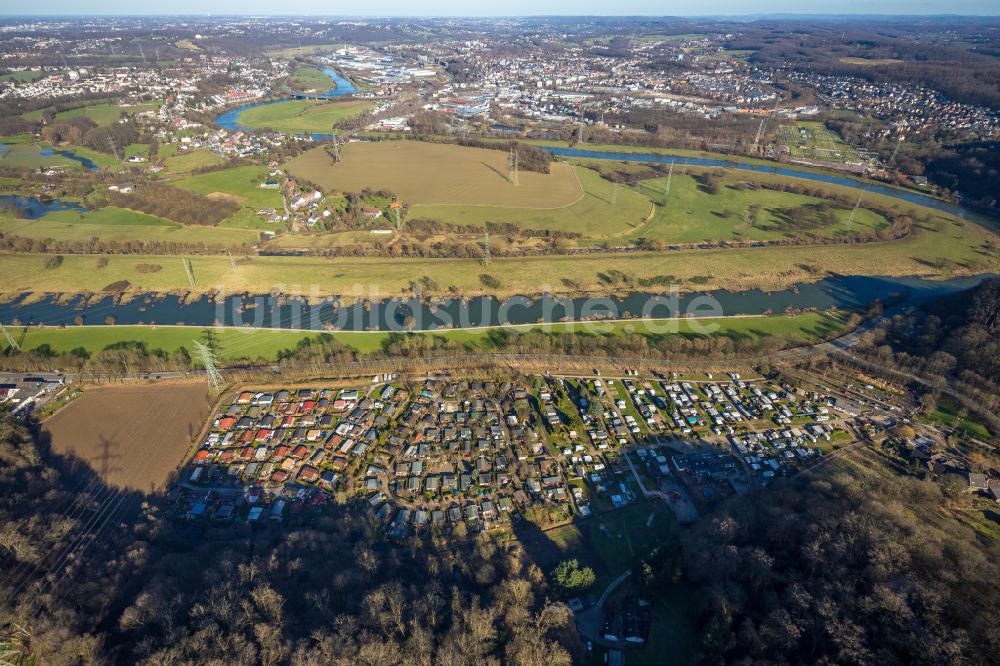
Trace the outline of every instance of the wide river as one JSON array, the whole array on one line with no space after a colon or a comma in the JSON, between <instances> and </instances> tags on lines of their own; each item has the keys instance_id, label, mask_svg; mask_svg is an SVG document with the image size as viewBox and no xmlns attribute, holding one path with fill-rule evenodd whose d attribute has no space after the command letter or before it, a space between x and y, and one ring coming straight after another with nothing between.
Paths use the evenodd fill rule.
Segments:
<instances>
[{"instance_id":1,"label":"wide river","mask_svg":"<svg viewBox=\"0 0 1000 666\"><path fill-rule=\"evenodd\" d=\"M267 105L285 102L292 98L282 98L253 103L227 110L215 119L215 123L231 131L243 130L248 131L256 131L240 123L239 119L241 114L247 110ZM323 92L313 94L319 98L329 98L349 95L358 92L357 88L347 79L333 69L328 67L320 68L334 82L335 87ZM332 139L337 135L319 133L306 135L316 141Z\"/></svg>"},{"instance_id":2,"label":"wide river","mask_svg":"<svg viewBox=\"0 0 1000 666\"><path fill-rule=\"evenodd\" d=\"M492 297L446 300L432 304L416 298L399 298L343 306L336 298L311 305L300 299L265 296L236 295L220 299L201 298L185 301L174 295L142 295L120 304L111 295L88 302L82 297L59 300L54 295L31 301L26 294L0 305L0 323L55 326L80 324L163 324L247 326L257 328L363 331L367 330L398 331L409 325L410 330L435 330L589 319L645 318L664 319L693 314L704 317L743 315L778 314L790 309L862 309L877 300L889 305L952 294L974 287L990 275L935 281L911 277L891 278L860 276L836 276L777 292L717 290L705 293L689 292L674 297L640 292L615 297L562 299L550 296L516 297L502 302Z\"/></svg>"},{"instance_id":3,"label":"wide river","mask_svg":"<svg viewBox=\"0 0 1000 666\"><path fill-rule=\"evenodd\" d=\"M186 300L174 295L144 295L119 304L111 295L95 300L49 296L31 301L26 294L0 305L0 322L54 326L76 324L181 324L197 326L225 325L285 329L326 330L434 330L589 319L646 318L668 318L688 315L694 311L701 316L756 315L806 309L862 309L877 300L893 304L956 293L974 287L989 275L934 281L912 277L834 276L779 292L745 291L688 292L673 298L639 292L602 299L558 299L551 296L519 297L502 302L492 297L447 300L431 305L419 298L399 298L347 306L334 299L311 305L301 299L246 295ZM831 174L794 168L679 155L595 151L576 148L547 148L554 156L719 167L767 173L862 189L966 217L965 208L926 195ZM268 100L231 109L215 119L223 128L252 130L239 123L240 114L249 109L286 100ZM326 98L352 94L358 89L332 68L322 68L337 86L319 96ZM45 214L44 206L33 206L29 218ZM333 134L313 134L314 141L332 138ZM8 201L7 206L34 202Z\"/></svg>"}]
</instances>

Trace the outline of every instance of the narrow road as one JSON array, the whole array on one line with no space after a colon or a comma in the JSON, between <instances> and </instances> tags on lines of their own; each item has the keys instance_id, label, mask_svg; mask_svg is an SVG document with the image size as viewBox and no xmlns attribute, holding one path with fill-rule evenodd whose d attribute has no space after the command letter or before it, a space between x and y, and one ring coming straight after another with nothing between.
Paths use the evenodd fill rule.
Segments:
<instances>
[{"instance_id":1,"label":"narrow road","mask_svg":"<svg viewBox=\"0 0 1000 666\"><path fill-rule=\"evenodd\" d=\"M614 589L631 575L633 571L629 570L622 574L607 586L596 603L586 610L579 613L576 619L578 630L584 638L598 644L608 647L615 648L619 647L617 643L612 641L606 641L601 634L603 622L603 606L607 598Z\"/></svg>"}]
</instances>

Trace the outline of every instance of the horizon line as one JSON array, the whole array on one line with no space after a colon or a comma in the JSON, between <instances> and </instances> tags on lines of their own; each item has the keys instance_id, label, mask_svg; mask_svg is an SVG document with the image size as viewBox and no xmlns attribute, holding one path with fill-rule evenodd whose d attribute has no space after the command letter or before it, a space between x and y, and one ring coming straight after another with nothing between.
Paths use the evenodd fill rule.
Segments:
<instances>
[{"instance_id":1,"label":"horizon line","mask_svg":"<svg viewBox=\"0 0 1000 666\"><path fill-rule=\"evenodd\" d=\"M749 18L916 18L1000 18L1000 9L994 14L970 13L927 13L857 12L836 13L828 12L731 12L723 14L655 14L651 13L629 14L415 14L327 14L305 13L212 13L180 13L158 12L141 13L97 12L73 13L0 13L0 20L11 18L64 18L68 19L93 17L112 18L257 18L288 17L322 19L442 19L582 18L706 19Z\"/></svg>"}]
</instances>

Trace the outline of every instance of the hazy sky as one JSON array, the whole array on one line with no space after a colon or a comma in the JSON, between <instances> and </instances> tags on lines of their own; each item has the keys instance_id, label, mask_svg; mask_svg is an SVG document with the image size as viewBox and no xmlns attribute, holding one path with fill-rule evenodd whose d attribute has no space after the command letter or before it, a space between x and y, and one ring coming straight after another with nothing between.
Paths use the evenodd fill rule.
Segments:
<instances>
[{"instance_id":1,"label":"hazy sky","mask_svg":"<svg viewBox=\"0 0 1000 666\"><path fill-rule=\"evenodd\" d=\"M687 0L626 0L615 2L604 0L422 0L369 0L365 2L348 2L333 0L142 0L43 0L33 3L20 0L0 0L0 15L77 14L193 14L342 15L456 16L465 15L648 15L682 16L739 15L767 13L943 14L1000 15L1000 3L996 0L959 0L943 3L938 0L868 0L864 2L836 0L707 0L698 3Z\"/></svg>"}]
</instances>

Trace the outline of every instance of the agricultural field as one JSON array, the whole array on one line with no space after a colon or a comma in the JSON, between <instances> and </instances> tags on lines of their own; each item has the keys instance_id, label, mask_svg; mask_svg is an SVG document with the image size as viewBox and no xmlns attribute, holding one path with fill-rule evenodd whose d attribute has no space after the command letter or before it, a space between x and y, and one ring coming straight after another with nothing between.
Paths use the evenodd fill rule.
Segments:
<instances>
[{"instance_id":1,"label":"agricultural field","mask_svg":"<svg viewBox=\"0 0 1000 666\"><path fill-rule=\"evenodd\" d=\"M364 101L344 101L326 102L311 100L291 100L260 106L239 113L238 121L241 125L259 129L267 129L296 134L323 133L331 132L335 124L342 119L359 115L369 110L374 105Z\"/></svg>"},{"instance_id":2,"label":"agricultural field","mask_svg":"<svg viewBox=\"0 0 1000 666\"><path fill-rule=\"evenodd\" d=\"M160 349L172 353L183 347L190 351L193 340L199 339L204 328L193 326L87 326L63 328L8 328L16 334L23 349L30 350L48 344L54 352L63 353L81 346L92 353L121 342L142 342L152 349ZM781 336L793 344L810 343L834 337L845 329L842 314L809 312L798 315L735 317L705 320L701 323L717 329L709 336L725 336L734 339L756 339L772 336ZM273 362L280 351L294 348L303 338L315 338L320 334L308 332L233 328L214 328L219 358L224 361L265 359ZM646 334L647 329L641 320L597 324L559 323L547 326L531 325L414 333L413 335L429 335L455 341L470 350L491 351L495 349L493 338L499 330L509 335L539 330L556 333L574 331L601 335ZM333 332L334 339L361 353L379 352L391 336L389 332ZM657 329L664 327L670 332L661 333L657 330L654 335L678 335L690 338L704 335L694 331L689 320L657 321ZM7 348L7 342L0 342L0 351Z\"/></svg>"},{"instance_id":3,"label":"agricultural field","mask_svg":"<svg viewBox=\"0 0 1000 666\"><path fill-rule=\"evenodd\" d=\"M187 383L86 388L81 397L71 402L44 423L43 427L51 436L53 449L59 453L76 455L84 460L110 484L120 488L146 492L164 487L169 476L184 460L210 412L206 385L202 382Z\"/></svg>"},{"instance_id":4,"label":"agricultural field","mask_svg":"<svg viewBox=\"0 0 1000 666\"><path fill-rule=\"evenodd\" d=\"M456 224L474 224L483 225L487 222L511 223L529 229L545 229L578 233L589 239L607 239L627 235L642 229L653 219L656 212L652 203L642 192L625 186L617 186L599 176L596 172L586 168L553 163L553 174L558 169L572 169L584 194L568 205L556 207L520 207L477 205L426 205L418 204L411 206L410 216L436 219ZM523 172L520 178L523 185L524 179Z\"/></svg>"},{"instance_id":5,"label":"agricultural field","mask_svg":"<svg viewBox=\"0 0 1000 666\"><path fill-rule=\"evenodd\" d=\"M318 92L324 92L336 86L332 79L320 70L312 67L300 67L292 77L289 82L290 87L296 90L306 91L307 90L314 90Z\"/></svg>"},{"instance_id":6,"label":"agricultural field","mask_svg":"<svg viewBox=\"0 0 1000 666\"><path fill-rule=\"evenodd\" d=\"M341 149L342 162L336 164L322 148L311 150L285 164L288 173L314 182L327 190L358 192L365 188L390 191L409 205L472 205L529 208L554 208L570 205L581 198L581 190L572 170L556 164L549 175L521 170L517 187L508 181L508 152L414 141L350 142Z\"/></svg>"},{"instance_id":7,"label":"agricultural field","mask_svg":"<svg viewBox=\"0 0 1000 666\"><path fill-rule=\"evenodd\" d=\"M130 210L113 207L105 207L84 212L68 211L53 212L38 220L5 219L0 216L0 230L13 235L29 238L84 242L96 237L105 241L156 241L186 243L203 243L207 245L228 246L257 242L258 237L255 232L234 228L203 227L182 225L165 219Z\"/></svg>"},{"instance_id":8,"label":"agricultural field","mask_svg":"<svg viewBox=\"0 0 1000 666\"><path fill-rule=\"evenodd\" d=\"M186 173L202 167L219 165L223 160L212 151L206 148L202 148L192 151L178 154L166 158L166 171L172 174Z\"/></svg>"},{"instance_id":9,"label":"agricultural field","mask_svg":"<svg viewBox=\"0 0 1000 666\"><path fill-rule=\"evenodd\" d=\"M189 176L171 181L171 185L213 198L233 200L245 208L219 224L228 227L261 228L273 228L264 218L256 215L256 211L262 209L281 209L281 196L279 190L259 187L267 178L268 171L265 167L251 166L243 166Z\"/></svg>"},{"instance_id":10,"label":"agricultural field","mask_svg":"<svg viewBox=\"0 0 1000 666\"><path fill-rule=\"evenodd\" d=\"M792 238L802 235L829 238L861 230L877 231L889 225L885 218L872 211L862 208L851 218L852 207L835 205L832 211L837 223L824 222L808 228L802 228L789 218L789 210L805 206L814 208L825 203L823 199L792 193L746 187L746 183L755 181L735 171L728 171L722 178L718 194L708 193L701 179L692 174L676 173L671 178L669 198L665 195L667 178L644 179L637 189L663 207L662 213L638 234L648 238L659 238L672 243L695 243L709 241L762 241Z\"/></svg>"},{"instance_id":11,"label":"agricultural field","mask_svg":"<svg viewBox=\"0 0 1000 666\"><path fill-rule=\"evenodd\" d=\"M834 162L845 164L862 162L863 158L858 153L856 149L845 142L834 132L828 129L820 122L798 122L793 125L782 125L780 129L780 143L789 150L789 155L792 159L813 161Z\"/></svg>"},{"instance_id":12,"label":"agricultural field","mask_svg":"<svg viewBox=\"0 0 1000 666\"><path fill-rule=\"evenodd\" d=\"M551 229L577 233L594 238L609 238L628 233L647 223L654 212L653 204L640 192L604 180L592 170L554 162L549 175L520 170L518 186L508 181L508 156L506 152L444 144L387 141L349 144L342 149L342 161L337 165L323 149L316 149L290 161L286 167L290 174L315 182L324 188L342 191L359 191L365 188L390 191L409 204L411 218L430 218L458 225L483 225L488 221L514 224L530 229Z\"/></svg>"}]
</instances>

